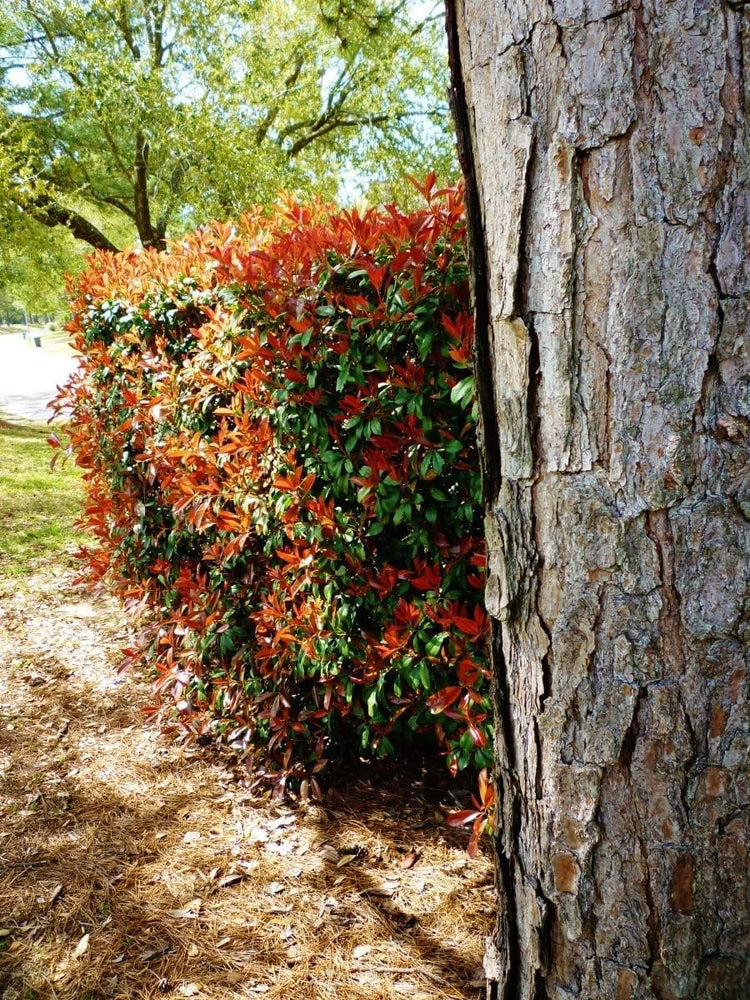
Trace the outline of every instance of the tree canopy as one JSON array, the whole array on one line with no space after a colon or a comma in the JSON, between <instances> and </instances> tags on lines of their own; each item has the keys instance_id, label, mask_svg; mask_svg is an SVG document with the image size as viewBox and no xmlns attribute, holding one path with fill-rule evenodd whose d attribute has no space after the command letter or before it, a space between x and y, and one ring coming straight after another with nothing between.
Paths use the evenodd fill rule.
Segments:
<instances>
[{"instance_id":1,"label":"tree canopy","mask_svg":"<svg viewBox=\"0 0 750 1000\"><path fill-rule=\"evenodd\" d=\"M213 217L233 217L250 204L273 200L280 188L303 196L348 197L367 191L392 194L400 176L436 169L445 176L453 170L440 5L407 0L131 0L0 0L0 128L4 150L0 163L0 187L5 195L1 221L5 240L17 246L32 219L37 242L45 240L44 230L64 228L88 245L114 249L139 241L142 246L164 247L165 239Z\"/></svg>"}]
</instances>

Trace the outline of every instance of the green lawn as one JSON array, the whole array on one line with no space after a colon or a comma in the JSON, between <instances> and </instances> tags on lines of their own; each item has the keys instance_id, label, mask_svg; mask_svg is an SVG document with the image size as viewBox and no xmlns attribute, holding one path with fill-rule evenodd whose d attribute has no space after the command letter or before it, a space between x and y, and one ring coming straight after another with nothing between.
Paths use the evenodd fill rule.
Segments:
<instances>
[{"instance_id":1,"label":"green lawn","mask_svg":"<svg viewBox=\"0 0 750 1000\"><path fill-rule=\"evenodd\" d=\"M59 459L53 470L49 466L54 453L47 441L50 430L42 425L9 422L0 418L0 580L21 577L45 565L71 563L71 553L79 546L80 534L72 528L81 508L83 493L79 472L70 461L64 466Z\"/></svg>"}]
</instances>

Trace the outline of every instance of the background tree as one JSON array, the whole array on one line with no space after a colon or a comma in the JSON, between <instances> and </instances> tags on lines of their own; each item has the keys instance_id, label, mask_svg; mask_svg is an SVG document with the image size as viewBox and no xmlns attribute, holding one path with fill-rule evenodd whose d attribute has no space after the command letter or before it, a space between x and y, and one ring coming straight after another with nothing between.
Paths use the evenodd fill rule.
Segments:
<instances>
[{"instance_id":1,"label":"background tree","mask_svg":"<svg viewBox=\"0 0 750 1000\"><path fill-rule=\"evenodd\" d=\"M23 176L28 164L21 148L5 141L8 133L8 122L0 115L0 323L21 322L29 310L37 314L55 315L64 311L63 274L76 269L81 256L72 233L65 227L50 228L33 219L23 211L14 199L16 185Z\"/></svg>"},{"instance_id":2,"label":"background tree","mask_svg":"<svg viewBox=\"0 0 750 1000\"><path fill-rule=\"evenodd\" d=\"M326 197L362 188L362 177L381 183L404 171L416 173L436 165L446 172L451 159L438 24L425 5L408 0L216 0L206 3L182 0L0 0L0 98L5 146L11 161L4 175L12 203L45 227L63 226L89 245L111 249L138 239L143 246L164 247L166 237L214 216L234 216L250 203L274 200L279 188Z\"/></svg>"},{"instance_id":3,"label":"background tree","mask_svg":"<svg viewBox=\"0 0 750 1000\"><path fill-rule=\"evenodd\" d=\"M491 997L655 1000L749 997L747 866L748 818L748 690L750 535L748 322L750 275L746 53L749 36L747 8L719 0L641 0L456 0L447 4L455 109L471 207L490 574L486 598L494 623L500 829L496 852L501 905L497 935L488 952Z\"/></svg>"},{"instance_id":4,"label":"background tree","mask_svg":"<svg viewBox=\"0 0 750 1000\"><path fill-rule=\"evenodd\" d=\"M62 276L76 269L81 256L72 235L63 229L42 233L44 238L39 239L39 227L25 219L16 219L12 234L0 232L0 323L19 323L29 316L50 319L65 312L67 305Z\"/></svg>"}]
</instances>

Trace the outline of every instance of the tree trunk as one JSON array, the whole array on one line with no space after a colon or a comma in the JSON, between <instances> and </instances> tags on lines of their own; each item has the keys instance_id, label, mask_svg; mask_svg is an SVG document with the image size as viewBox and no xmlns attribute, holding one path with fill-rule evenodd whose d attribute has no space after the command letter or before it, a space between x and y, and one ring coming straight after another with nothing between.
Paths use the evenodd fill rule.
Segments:
<instances>
[{"instance_id":1,"label":"tree trunk","mask_svg":"<svg viewBox=\"0 0 750 1000\"><path fill-rule=\"evenodd\" d=\"M750 645L750 365L750 206L745 65L750 49L747 7L718 0L448 0L453 102L467 189L477 325L477 371L482 423L489 559L487 606L492 617L500 817L496 851L500 906L497 935L487 948L488 995L509 1000L662 1000L748 997L748 660Z\"/></svg>"},{"instance_id":2,"label":"tree trunk","mask_svg":"<svg viewBox=\"0 0 750 1000\"><path fill-rule=\"evenodd\" d=\"M150 212L150 198L148 188L148 175L149 144L140 131L136 133L135 144L134 175L134 201L135 221L141 243L144 249L154 249L163 252L166 248L165 230L155 229L152 224Z\"/></svg>"}]
</instances>

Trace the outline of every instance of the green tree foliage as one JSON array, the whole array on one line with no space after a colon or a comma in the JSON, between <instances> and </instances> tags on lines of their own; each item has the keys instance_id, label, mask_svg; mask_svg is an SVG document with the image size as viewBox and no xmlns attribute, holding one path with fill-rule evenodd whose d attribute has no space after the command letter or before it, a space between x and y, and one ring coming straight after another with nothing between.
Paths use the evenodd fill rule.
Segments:
<instances>
[{"instance_id":1,"label":"green tree foliage","mask_svg":"<svg viewBox=\"0 0 750 1000\"><path fill-rule=\"evenodd\" d=\"M0 232L0 322L19 322L26 313L58 317L66 311L66 300L62 276L78 269L81 254L71 234L64 229L48 232L40 231L39 225L18 213L12 232Z\"/></svg>"},{"instance_id":2,"label":"green tree foliage","mask_svg":"<svg viewBox=\"0 0 750 1000\"><path fill-rule=\"evenodd\" d=\"M363 188L363 177L380 193L399 174L424 172L428 165L447 175L452 169L440 17L416 0L69 0L0 0L0 125L6 150L0 165L0 187L6 188L6 229L12 229L19 210L46 228L66 227L77 238L99 248L119 248L138 239L143 246L163 248L166 239L212 217L232 217L251 203L272 201L280 188L304 195L341 196Z\"/></svg>"}]
</instances>

